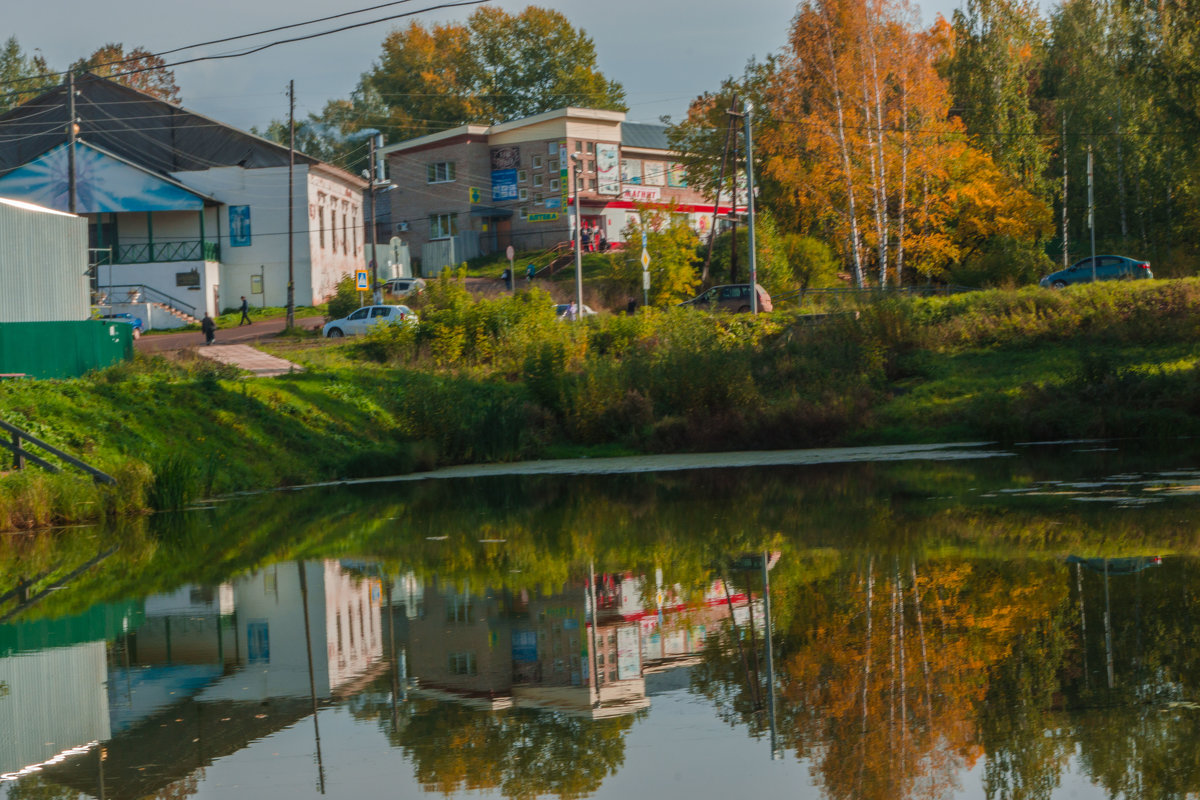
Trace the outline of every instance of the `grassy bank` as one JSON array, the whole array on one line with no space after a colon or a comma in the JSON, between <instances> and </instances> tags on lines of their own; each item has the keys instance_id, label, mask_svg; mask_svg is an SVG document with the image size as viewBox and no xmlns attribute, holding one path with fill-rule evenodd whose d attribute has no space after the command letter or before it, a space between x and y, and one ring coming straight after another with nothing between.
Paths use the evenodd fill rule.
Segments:
<instances>
[{"instance_id":1,"label":"grassy bank","mask_svg":"<svg viewBox=\"0 0 1200 800\"><path fill-rule=\"evenodd\" d=\"M890 301L842 309L818 323L789 314L712 316L698 311L645 309L635 316L605 316L570 325L556 320L542 291L475 301L459 284L447 279L432 284L420 302L421 327L396 327L340 343L303 339L278 339L267 349L305 365L305 373L270 379L248 379L203 359L142 359L79 380L0 383L0 417L94 463L119 478L117 489L96 487L83 477L25 472L0 478L0 529L26 528L184 504L191 499L239 490L412 471L453 463L511 460L569 454L804 447L855 443L1128 436L1163 437L1200 434L1199 281L1092 285L1061 292L1030 290Z\"/></svg>"}]
</instances>

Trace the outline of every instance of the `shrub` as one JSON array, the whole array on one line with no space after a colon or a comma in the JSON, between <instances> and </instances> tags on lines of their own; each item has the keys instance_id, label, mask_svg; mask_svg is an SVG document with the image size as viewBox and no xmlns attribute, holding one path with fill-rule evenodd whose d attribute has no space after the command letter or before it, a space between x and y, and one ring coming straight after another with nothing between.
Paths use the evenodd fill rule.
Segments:
<instances>
[{"instance_id":1,"label":"shrub","mask_svg":"<svg viewBox=\"0 0 1200 800\"><path fill-rule=\"evenodd\" d=\"M347 316L360 306L361 302L354 277L348 276L338 282L335 295L327 303L328 318L333 319L339 319Z\"/></svg>"}]
</instances>

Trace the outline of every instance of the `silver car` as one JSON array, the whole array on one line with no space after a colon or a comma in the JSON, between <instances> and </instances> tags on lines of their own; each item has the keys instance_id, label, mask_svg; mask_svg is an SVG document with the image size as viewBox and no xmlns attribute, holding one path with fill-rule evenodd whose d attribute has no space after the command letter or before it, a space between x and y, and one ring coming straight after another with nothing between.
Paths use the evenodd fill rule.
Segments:
<instances>
[{"instance_id":1,"label":"silver car","mask_svg":"<svg viewBox=\"0 0 1200 800\"><path fill-rule=\"evenodd\" d=\"M323 336L330 338L339 338L344 336L365 334L373 325L391 323L418 324L418 317L411 309L403 305L372 305L363 307L345 317L327 322L322 329Z\"/></svg>"}]
</instances>

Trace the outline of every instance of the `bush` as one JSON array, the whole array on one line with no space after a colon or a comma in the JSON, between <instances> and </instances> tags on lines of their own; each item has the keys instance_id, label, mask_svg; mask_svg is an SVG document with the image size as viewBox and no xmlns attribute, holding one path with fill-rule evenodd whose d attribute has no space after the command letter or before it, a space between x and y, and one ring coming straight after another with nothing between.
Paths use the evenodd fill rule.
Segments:
<instances>
[{"instance_id":1,"label":"bush","mask_svg":"<svg viewBox=\"0 0 1200 800\"><path fill-rule=\"evenodd\" d=\"M328 318L333 319L338 319L346 317L361 305L361 301L355 280L352 276L346 276L337 285L337 290L334 296L327 303Z\"/></svg>"}]
</instances>

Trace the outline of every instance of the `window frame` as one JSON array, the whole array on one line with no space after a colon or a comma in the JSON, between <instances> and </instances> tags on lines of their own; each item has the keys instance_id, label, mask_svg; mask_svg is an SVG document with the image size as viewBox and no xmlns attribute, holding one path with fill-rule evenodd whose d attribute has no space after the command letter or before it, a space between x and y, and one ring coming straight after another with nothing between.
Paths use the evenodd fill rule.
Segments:
<instances>
[{"instance_id":1,"label":"window frame","mask_svg":"<svg viewBox=\"0 0 1200 800\"><path fill-rule=\"evenodd\" d=\"M456 161L439 161L426 163L427 171L427 184L434 184L451 183L456 182ZM440 177L438 172L442 172Z\"/></svg>"}]
</instances>

